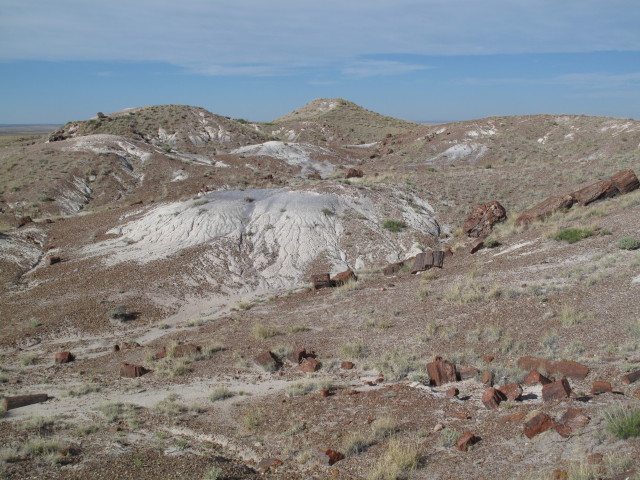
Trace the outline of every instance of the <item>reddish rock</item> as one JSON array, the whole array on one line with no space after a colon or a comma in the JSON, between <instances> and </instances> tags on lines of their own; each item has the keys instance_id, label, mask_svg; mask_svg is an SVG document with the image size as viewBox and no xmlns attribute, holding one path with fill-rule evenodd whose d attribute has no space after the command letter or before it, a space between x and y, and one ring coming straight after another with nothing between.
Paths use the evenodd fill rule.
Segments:
<instances>
[{"instance_id":1,"label":"reddish rock","mask_svg":"<svg viewBox=\"0 0 640 480\"><path fill-rule=\"evenodd\" d=\"M488 236L491 232L494 225L507 219L506 210L497 200L486 204L477 206L468 216L463 226L463 230L466 235L471 237L479 238Z\"/></svg>"},{"instance_id":2,"label":"reddish rock","mask_svg":"<svg viewBox=\"0 0 640 480\"><path fill-rule=\"evenodd\" d=\"M37 403L42 403L53 397L48 396L48 394L28 394L26 395L10 396L6 396L3 400L3 406L6 411L17 408L30 405Z\"/></svg>"},{"instance_id":3,"label":"reddish rock","mask_svg":"<svg viewBox=\"0 0 640 480\"><path fill-rule=\"evenodd\" d=\"M201 352L201 347L197 345L193 344L185 344L183 345L178 345L174 347L173 354L174 357L179 357L196 355Z\"/></svg>"},{"instance_id":4,"label":"reddish rock","mask_svg":"<svg viewBox=\"0 0 640 480\"><path fill-rule=\"evenodd\" d=\"M56 264L61 262L61 257L59 256L51 255L47 255L45 258L45 264L49 266L52 265Z\"/></svg>"},{"instance_id":5,"label":"reddish rock","mask_svg":"<svg viewBox=\"0 0 640 480\"><path fill-rule=\"evenodd\" d=\"M493 386L494 382L494 372L490 370L486 370L482 372L480 381L486 386L491 387Z\"/></svg>"},{"instance_id":6,"label":"reddish rock","mask_svg":"<svg viewBox=\"0 0 640 480\"><path fill-rule=\"evenodd\" d=\"M128 378L134 378L142 376L151 371L142 366L130 364L128 363L122 362L120 366L120 376Z\"/></svg>"},{"instance_id":7,"label":"reddish rock","mask_svg":"<svg viewBox=\"0 0 640 480\"><path fill-rule=\"evenodd\" d=\"M586 414L583 409L573 408L569 408L560 419L555 427L556 430L562 437L567 438L576 431L581 429L589 423L590 419Z\"/></svg>"},{"instance_id":8,"label":"reddish rock","mask_svg":"<svg viewBox=\"0 0 640 480\"><path fill-rule=\"evenodd\" d=\"M340 286L350 281L357 281L357 277L353 271L351 269L337 274L332 278L331 277L331 282L333 282L334 286Z\"/></svg>"},{"instance_id":9,"label":"reddish rock","mask_svg":"<svg viewBox=\"0 0 640 480\"><path fill-rule=\"evenodd\" d=\"M594 395L604 393L608 393L612 392L612 387L610 382L600 381L594 381L592 385L591 393Z\"/></svg>"},{"instance_id":10,"label":"reddish rock","mask_svg":"<svg viewBox=\"0 0 640 480\"><path fill-rule=\"evenodd\" d=\"M281 365L280 360L270 351L265 351L254 358L254 362L266 370L271 372L275 371L279 369Z\"/></svg>"},{"instance_id":11,"label":"reddish rock","mask_svg":"<svg viewBox=\"0 0 640 480\"><path fill-rule=\"evenodd\" d=\"M443 267L444 253L441 251L427 251L419 254L415 257L411 273L415 274L422 271L425 271L433 267L441 268Z\"/></svg>"},{"instance_id":12,"label":"reddish rock","mask_svg":"<svg viewBox=\"0 0 640 480\"><path fill-rule=\"evenodd\" d=\"M470 254L474 254L475 253L481 249L484 248L484 238L480 238L480 239L475 240L472 244L469 250Z\"/></svg>"},{"instance_id":13,"label":"reddish rock","mask_svg":"<svg viewBox=\"0 0 640 480\"><path fill-rule=\"evenodd\" d=\"M449 399L455 397L457 397L459 394L459 389L457 388L451 388L445 391L445 398Z\"/></svg>"},{"instance_id":14,"label":"reddish rock","mask_svg":"<svg viewBox=\"0 0 640 480\"><path fill-rule=\"evenodd\" d=\"M455 364L441 359L427 364L427 372L430 378L430 382L432 385L439 386L448 383L457 381L457 373Z\"/></svg>"},{"instance_id":15,"label":"reddish rock","mask_svg":"<svg viewBox=\"0 0 640 480\"><path fill-rule=\"evenodd\" d=\"M511 384L499 387L498 390L505 395L508 400L515 401L520 400L523 392L522 387L518 384Z\"/></svg>"},{"instance_id":16,"label":"reddish rock","mask_svg":"<svg viewBox=\"0 0 640 480\"><path fill-rule=\"evenodd\" d=\"M585 206L595 201L613 197L618 195L619 191L615 184L610 180L602 180L604 181L599 181L585 187L571 194L581 206Z\"/></svg>"},{"instance_id":17,"label":"reddish rock","mask_svg":"<svg viewBox=\"0 0 640 480\"><path fill-rule=\"evenodd\" d=\"M400 262L394 263L388 265L383 269L383 273L385 276L389 276L394 275L399 272L400 272L402 268L403 268L405 264L404 260Z\"/></svg>"},{"instance_id":18,"label":"reddish rock","mask_svg":"<svg viewBox=\"0 0 640 480\"><path fill-rule=\"evenodd\" d=\"M324 465L332 465L344 458L343 454L337 451L330 449L321 449L317 451L317 457L320 463Z\"/></svg>"},{"instance_id":19,"label":"reddish rock","mask_svg":"<svg viewBox=\"0 0 640 480\"><path fill-rule=\"evenodd\" d=\"M589 368L585 365L572 361L550 361L542 358L528 357L521 357L518 361L518 367L524 370L532 370L545 371L549 374L558 374L570 378L581 380L585 378L589 372Z\"/></svg>"},{"instance_id":20,"label":"reddish rock","mask_svg":"<svg viewBox=\"0 0 640 480\"><path fill-rule=\"evenodd\" d=\"M259 472L263 474L272 469L280 465L282 465L283 462L279 459L275 458L268 458L260 461L257 466Z\"/></svg>"},{"instance_id":21,"label":"reddish rock","mask_svg":"<svg viewBox=\"0 0 640 480\"><path fill-rule=\"evenodd\" d=\"M359 178L364 176L364 172L362 170L354 168L349 168L346 173L345 178Z\"/></svg>"},{"instance_id":22,"label":"reddish rock","mask_svg":"<svg viewBox=\"0 0 640 480\"><path fill-rule=\"evenodd\" d=\"M526 415L526 413L524 412L515 412L517 413L510 414L505 416L498 420L499 425L500 424L504 424L519 421L523 419Z\"/></svg>"},{"instance_id":23,"label":"reddish rock","mask_svg":"<svg viewBox=\"0 0 640 480\"><path fill-rule=\"evenodd\" d=\"M542 389L542 397L544 402L555 400L559 400L569 398L571 391L570 385L565 377L559 380L543 386Z\"/></svg>"},{"instance_id":24,"label":"reddish rock","mask_svg":"<svg viewBox=\"0 0 640 480\"><path fill-rule=\"evenodd\" d=\"M310 357L305 357L301 362L298 367L299 370L306 372L314 372L320 369L322 365L319 361L314 358Z\"/></svg>"},{"instance_id":25,"label":"reddish rock","mask_svg":"<svg viewBox=\"0 0 640 480\"><path fill-rule=\"evenodd\" d=\"M344 369L349 370L354 368L354 363L350 361L345 361L341 362L341 368Z\"/></svg>"},{"instance_id":26,"label":"reddish rock","mask_svg":"<svg viewBox=\"0 0 640 480\"><path fill-rule=\"evenodd\" d=\"M498 407L501 402L506 400L506 396L498 390L494 388L488 388L484 393L482 397L482 402L487 409L494 409L498 408Z\"/></svg>"},{"instance_id":27,"label":"reddish rock","mask_svg":"<svg viewBox=\"0 0 640 480\"><path fill-rule=\"evenodd\" d=\"M316 358L316 353L312 350L308 350L303 348L304 349L297 349L287 355L287 359L294 364L301 364L302 360L308 357Z\"/></svg>"},{"instance_id":28,"label":"reddish rock","mask_svg":"<svg viewBox=\"0 0 640 480\"><path fill-rule=\"evenodd\" d=\"M461 380L465 380L473 378L477 376L479 372L478 368L473 367L469 367L460 371L459 374Z\"/></svg>"},{"instance_id":29,"label":"reddish rock","mask_svg":"<svg viewBox=\"0 0 640 480\"><path fill-rule=\"evenodd\" d=\"M34 222L30 216L25 216L23 217L19 217L15 226L16 228L20 228L27 224Z\"/></svg>"},{"instance_id":30,"label":"reddish rock","mask_svg":"<svg viewBox=\"0 0 640 480\"><path fill-rule=\"evenodd\" d=\"M547 362L547 372L551 374L558 374L570 378L581 380L585 378L589 374L589 369L587 366L574 361L555 361L551 362Z\"/></svg>"},{"instance_id":31,"label":"reddish rock","mask_svg":"<svg viewBox=\"0 0 640 480\"><path fill-rule=\"evenodd\" d=\"M516 220L514 224L516 227L521 226L527 227L532 223L536 221L541 221L552 215L555 212L571 208L576 201L576 200L572 195L564 194L552 196L535 206L522 213Z\"/></svg>"},{"instance_id":32,"label":"reddish rock","mask_svg":"<svg viewBox=\"0 0 640 480\"><path fill-rule=\"evenodd\" d=\"M455 412L454 411L453 416L460 419L471 419L471 417L467 412L463 412L461 411L459 412Z\"/></svg>"},{"instance_id":33,"label":"reddish rock","mask_svg":"<svg viewBox=\"0 0 640 480\"><path fill-rule=\"evenodd\" d=\"M71 362L75 360L75 356L70 352L68 351L63 351L65 352L60 352L55 354L55 363L67 363Z\"/></svg>"},{"instance_id":34,"label":"reddish rock","mask_svg":"<svg viewBox=\"0 0 640 480\"><path fill-rule=\"evenodd\" d=\"M463 451L467 451L469 447L477 442L478 438L474 436L471 432L465 431L458 439L455 445L457 449Z\"/></svg>"},{"instance_id":35,"label":"reddish rock","mask_svg":"<svg viewBox=\"0 0 640 480\"><path fill-rule=\"evenodd\" d=\"M527 375L524 379L524 385L531 386L539 384L545 385L551 383L551 380L538 372L537 370L533 369Z\"/></svg>"},{"instance_id":36,"label":"reddish rock","mask_svg":"<svg viewBox=\"0 0 640 480\"><path fill-rule=\"evenodd\" d=\"M621 380L622 380L623 383L628 384L634 383L640 379L640 370L635 371L623 376Z\"/></svg>"},{"instance_id":37,"label":"reddish rock","mask_svg":"<svg viewBox=\"0 0 640 480\"><path fill-rule=\"evenodd\" d=\"M518 358L518 367L522 370L535 370L537 371L546 370L547 360L542 358L527 356Z\"/></svg>"},{"instance_id":38,"label":"reddish rock","mask_svg":"<svg viewBox=\"0 0 640 480\"><path fill-rule=\"evenodd\" d=\"M635 174L632 170L629 169L618 172L611 177L611 180L621 194L625 194L635 190L640 187L640 182Z\"/></svg>"},{"instance_id":39,"label":"reddish rock","mask_svg":"<svg viewBox=\"0 0 640 480\"><path fill-rule=\"evenodd\" d=\"M537 435L546 431L554 427L555 423L552 418L548 415L544 413L539 413L524 423L523 433L530 439Z\"/></svg>"},{"instance_id":40,"label":"reddish rock","mask_svg":"<svg viewBox=\"0 0 640 480\"><path fill-rule=\"evenodd\" d=\"M331 280L330 276L327 272L326 274L317 274L311 275L311 282L314 290L318 290L322 288L329 288L335 286Z\"/></svg>"}]
</instances>

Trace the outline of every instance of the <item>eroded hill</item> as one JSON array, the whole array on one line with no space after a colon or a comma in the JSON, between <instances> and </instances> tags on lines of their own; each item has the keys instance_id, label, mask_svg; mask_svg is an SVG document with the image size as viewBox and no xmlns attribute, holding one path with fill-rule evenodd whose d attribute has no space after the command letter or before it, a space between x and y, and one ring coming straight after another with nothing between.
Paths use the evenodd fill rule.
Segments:
<instances>
[{"instance_id":1,"label":"eroded hill","mask_svg":"<svg viewBox=\"0 0 640 480\"><path fill-rule=\"evenodd\" d=\"M259 478L377 479L402 478L635 478L640 429L636 373L640 368L640 310L636 301L640 284L640 192L633 190L557 213L526 228L513 226L519 213L553 194L568 194L626 168L640 173L640 121L576 116L501 117L433 126L418 125L374 114L341 99L319 99L268 125L227 119L194 107L147 107L68 124L52 136L6 140L1 149L3 231L0 235L1 396L47 393L53 399L10 409L2 418L3 465L5 477L114 478ZM494 228L483 249L469 253L472 242L460 229L472 208L494 200L505 206L508 219ZM341 286L312 290L310 275L349 270L359 277ZM411 274L414 254L446 251L442 266ZM544 379L530 380L532 367L556 381L552 397ZM72 352L74 362L56 363L55 353ZM620 435L612 419L622 419L631 435ZM486 394L492 385L507 392ZM437 355L450 363L432 364Z\"/></svg>"}]
</instances>

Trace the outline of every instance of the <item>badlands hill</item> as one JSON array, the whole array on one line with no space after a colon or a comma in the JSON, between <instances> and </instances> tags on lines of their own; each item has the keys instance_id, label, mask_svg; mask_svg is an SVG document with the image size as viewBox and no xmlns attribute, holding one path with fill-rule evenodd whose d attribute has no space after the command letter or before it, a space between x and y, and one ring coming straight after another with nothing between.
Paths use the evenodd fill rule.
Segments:
<instances>
[{"instance_id":1,"label":"badlands hill","mask_svg":"<svg viewBox=\"0 0 640 480\"><path fill-rule=\"evenodd\" d=\"M640 193L628 172L609 181L619 170L640 173L640 121L565 115L498 117L439 125L422 125L382 116L341 99L319 99L267 124L230 119L195 107L169 105L126 110L63 126L49 135L0 136L0 359L0 395L11 399L0 423L3 474L7 478L316 478L320 479L573 478L636 478L640 422L635 371L640 370L640 256ZM496 200L504 207L508 218L495 226L481 249L462 227L474 208ZM524 227L514 224L521 213L556 194L566 202L551 215ZM310 276L352 271L359 277L339 287L311 289ZM412 274L413 256L447 251L442 265ZM44 393L52 399L22 406L15 396ZM534 368L557 381L551 389L528 374ZM70 351L76 361L57 364L54 355ZM437 355L449 363L432 363Z\"/></svg>"}]
</instances>

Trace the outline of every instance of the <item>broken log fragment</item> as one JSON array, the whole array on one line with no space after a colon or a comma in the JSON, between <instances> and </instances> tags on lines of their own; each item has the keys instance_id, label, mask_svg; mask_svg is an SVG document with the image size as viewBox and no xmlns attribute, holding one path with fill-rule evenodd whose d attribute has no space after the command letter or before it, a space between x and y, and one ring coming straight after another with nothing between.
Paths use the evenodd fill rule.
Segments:
<instances>
[{"instance_id":1,"label":"broken log fragment","mask_svg":"<svg viewBox=\"0 0 640 480\"><path fill-rule=\"evenodd\" d=\"M628 384L630 384L640 380L640 370L635 371L623 376L622 379L623 383Z\"/></svg>"},{"instance_id":2,"label":"broken log fragment","mask_svg":"<svg viewBox=\"0 0 640 480\"><path fill-rule=\"evenodd\" d=\"M28 395L23 395L8 397L4 397L4 406L5 410L9 410L26 406L37 403L41 403L47 401L50 397L46 394L30 394Z\"/></svg>"}]
</instances>

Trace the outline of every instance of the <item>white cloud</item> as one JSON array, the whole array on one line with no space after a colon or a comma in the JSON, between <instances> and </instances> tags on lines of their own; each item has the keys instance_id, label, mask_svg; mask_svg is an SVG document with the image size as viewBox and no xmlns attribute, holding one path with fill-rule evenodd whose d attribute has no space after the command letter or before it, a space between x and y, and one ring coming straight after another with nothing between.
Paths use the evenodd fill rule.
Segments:
<instances>
[{"instance_id":1,"label":"white cloud","mask_svg":"<svg viewBox=\"0 0 640 480\"><path fill-rule=\"evenodd\" d=\"M269 75L286 73L303 67L339 66L375 55L407 54L424 55L572 52L619 50L640 51L640 7L637 0L499 0L396 0L366 0L309 2L288 0L182 0L111 0L107 2L89 2L85 0L4 0L0 22L0 60L25 59L48 60L143 61L165 62L213 75ZM360 76L410 72L421 67L414 64L361 62L341 68L346 74Z\"/></svg>"}]
</instances>

